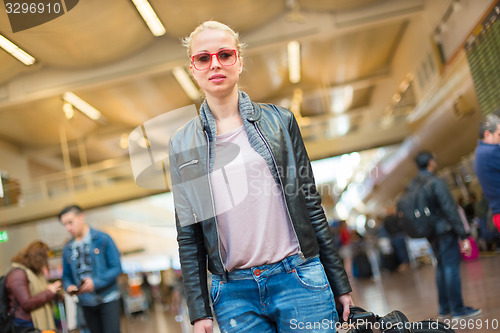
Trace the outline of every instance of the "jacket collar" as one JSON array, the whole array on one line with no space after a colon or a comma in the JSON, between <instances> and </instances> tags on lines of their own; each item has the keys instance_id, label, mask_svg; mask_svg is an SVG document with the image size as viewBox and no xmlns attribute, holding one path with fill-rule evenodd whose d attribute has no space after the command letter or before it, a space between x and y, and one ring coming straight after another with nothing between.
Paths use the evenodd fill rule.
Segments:
<instances>
[{"instance_id":1,"label":"jacket collar","mask_svg":"<svg viewBox=\"0 0 500 333\"><path fill-rule=\"evenodd\" d=\"M478 145L489 146L499 146L499 144L491 144L487 143L480 139L478 141Z\"/></svg>"},{"instance_id":2,"label":"jacket collar","mask_svg":"<svg viewBox=\"0 0 500 333\"><path fill-rule=\"evenodd\" d=\"M261 116L261 109L259 105L251 101L249 97L246 93L242 91L238 91L238 105L240 114L243 119L251 122L258 121ZM214 141L217 130L215 120L211 111L209 107L206 98L200 108L200 117L205 129L209 135L210 141Z\"/></svg>"},{"instance_id":3,"label":"jacket collar","mask_svg":"<svg viewBox=\"0 0 500 333\"><path fill-rule=\"evenodd\" d=\"M98 238L98 236L96 232L96 230L89 226L89 231L90 237L93 241L94 240ZM75 242L75 238L71 238L71 240L67 243L70 245L74 243Z\"/></svg>"},{"instance_id":4,"label":"jacket collar","mask_svg":"<svg viewBox=\"0 0 500 333\"><path fill-rule=\"evenodd\" d=\"M420 175L423 176L427 176L434 175L433 173L426 169L422 170L419 170L419 177Z\"/></svg>"}]
</instances>

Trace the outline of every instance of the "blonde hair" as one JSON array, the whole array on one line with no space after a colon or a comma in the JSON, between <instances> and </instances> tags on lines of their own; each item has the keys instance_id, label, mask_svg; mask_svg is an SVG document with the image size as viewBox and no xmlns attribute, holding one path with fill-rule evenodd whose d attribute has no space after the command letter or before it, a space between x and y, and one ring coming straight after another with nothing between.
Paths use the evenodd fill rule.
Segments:
<instances>
[{"instance_id":1,"label":"blonde hair","mask_svg":"<svg viewBox=\"0 0 500 333\"><path fill-rule=\"evenodd\" d=\"M217 21L205 21L196 28L189 36L182 39L182 45L187 48L188 57L191 57L191 45L194 38L200 33L206 30L212 29L213 30L220 30L229 33L234 39L238 53L238 57L242 58L242 51L247 46L239 41L239 34L232 29L228 26L224 24Z\"/></svg>"}]
</instances>

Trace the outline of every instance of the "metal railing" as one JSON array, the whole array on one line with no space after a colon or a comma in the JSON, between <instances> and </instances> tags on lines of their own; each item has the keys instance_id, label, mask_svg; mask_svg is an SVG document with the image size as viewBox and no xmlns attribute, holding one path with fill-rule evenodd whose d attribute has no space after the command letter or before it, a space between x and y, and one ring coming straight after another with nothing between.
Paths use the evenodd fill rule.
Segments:
<instances>
[{"instance_id":1,"label":"metal railing","mask_svg":"<svg viewBox=\"0 0 500 333\"><path fill-rule=\"evenodd\" d=\"M109 159L101 162L82 167L75 168L65 171L49 174L29 180L24 180L19 183L15 180L4 179L3 189L5 198L0 198L4 207L16 205L20 205L24 206L33 203L50 200L73 194L76 192L91 191L96 191L101 188L113 186L121 182L132 182L134 179L128 156L125 158Z\"/></svg>"}]
</instances>

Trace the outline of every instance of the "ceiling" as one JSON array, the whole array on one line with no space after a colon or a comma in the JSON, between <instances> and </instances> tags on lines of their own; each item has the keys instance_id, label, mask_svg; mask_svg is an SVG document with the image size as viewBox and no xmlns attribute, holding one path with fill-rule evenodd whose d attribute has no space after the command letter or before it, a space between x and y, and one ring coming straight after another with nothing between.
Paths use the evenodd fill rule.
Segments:
<instances>
[{"instance_id":1,"label":"ceiling","mask_svg":"<svg viewBox=\"0 0 500 333\"><path fill-rule=\"evenodd\" d=\"M65 169L61 142L68 140L71 167L75 167L128 156L128 148L120 146L120 139L148 120L169 111L193 104L199 105L201 100L191 100L173 76L172 69L177 66L188 66L186 53L179 42L201 22L210 19L222 21L235 29L247 45L244 55L244 71L240 80L240 89L246 91L254 101L275 103L294 109L312 160L401 142L410 134L405 118L416 104L413 89L408 89L396 103L392 99L401 81L393 62L395 54L404 47L401 43L410 24L422 24L422 15L428 3L424 0L315 0L234 0L230 2L189 0L149 0L168 32L163 36L154 38L130 0L85 0L63 15L47 23L13 34L6 12L0 10L0 32L37 59L36 65L27 67L0 49L0 140L18 149L29 157L30 171L33 177ZM78 111L70 121L64 116L62 94L70 90L103 113L103 121L93 121ZM291 39L301 42L301 82L293 84L289 82L286 46ZM82 146L86 154L82 161Z\"/></svg>"}]
</instances>

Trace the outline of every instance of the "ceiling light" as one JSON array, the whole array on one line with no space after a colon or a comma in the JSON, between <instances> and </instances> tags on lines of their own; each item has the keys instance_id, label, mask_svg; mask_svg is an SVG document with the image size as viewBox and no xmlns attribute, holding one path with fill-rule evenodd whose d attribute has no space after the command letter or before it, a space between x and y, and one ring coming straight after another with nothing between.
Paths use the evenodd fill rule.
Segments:
<instances>
[{"instance_id":1,"label":"ceiling light","mask_svg":"<svg viewBox=\"0 0 500 333\"><path fill-rule=\"evenodd\" d=\"M453 10L456 11L456 12L461 10L462 9L462 5L460 1L461 0L455 0L452 4L452 6L451 4Z\"/></svg>"},{"instance_id":2,"label":"ceiling light","mask_svg":"<svg viewBox=\"0 0 500 333\"><path fill-rule=\"evenodd\" d=\"M137 9L154 36L161 36L165 34L166 30L148 1L146 0L132 0Z\"/></svg>"},{"instance_id":3,"label":"ceiling light","mask_svg":"<svg viewBox=\"0 0 500 333\"><path fill-rule=\"evenodd\" d=\"M396 93L397 94L394 94L392 98L392 102L395 106L397 104L401 101L401 97L402 98L400 94Z\"/></svg>"},{"instance_id":4,"label":"ceiling light","mask_svg":"<svg viewBox=\"0 0 500 333\"><path fill-rule=\"evenodd\" d=\"M300 43L297 41L290 41L287 46L288 57L289 75L289 79L291 83L296 83L300 82L301 78L300 57Z\"/></svg>"},{"instance_id":5,"label":"ceiling light","mask_svg":"<svg viewBox=\"0 0 500 333\"><path fill-rule=\"evenodd\" d=\"M63 109L66 119L70 120L71 119L73 118L74 114L74 109L71 103L65 102L63 105Z\"/></svg>"},{"instance_id":6,"label":"ceiling light","mask_svg":"<svg viewBox=\"0 0 500 333\"><path fill-rule=\"evenodd\" d=\"M0 35L0 47L1 47L16 58L17 59L26 65L32 65L36 62L35 58L30 55L13 43L6 38L4 36Z\"/></svg>"},{"instance_id":7,"label":"ceiling light","mask_svg":"<svg viewBox=\"0 0 500 333\"><path fill-rule=\"evenodd\" d=\"M65 101L69 103L90 118L90 119L95 120L99 120L102 116L101 112L96 109L83 100L72 92L66 92L63 96L64 101Z\"/></svg>"},{"instance_id":8,"label":"ceiling light","mask_svg":"<svg viewBox=\"0 0 500 333\"><path fill-rule=\"evenodd\" d=\"M200 93L198 89L193 82L188 74L183 67L182 67L176 66L178 67L174 67L172 71L174 76L187 95L193 100L196 100L200 98Z\"/></svg>"}]
</instances>

